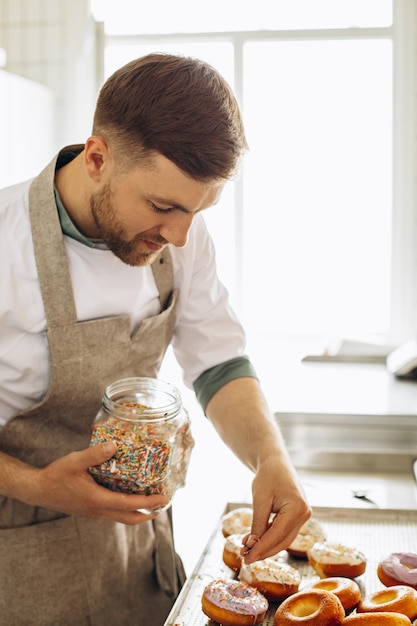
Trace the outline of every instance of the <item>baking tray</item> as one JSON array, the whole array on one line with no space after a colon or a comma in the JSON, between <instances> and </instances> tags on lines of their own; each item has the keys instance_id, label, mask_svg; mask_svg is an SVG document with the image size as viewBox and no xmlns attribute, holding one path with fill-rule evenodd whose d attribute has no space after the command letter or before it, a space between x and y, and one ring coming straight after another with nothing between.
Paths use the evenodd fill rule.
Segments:
<instances>
[{"instance_id":1,"label":"baking tray","mask_svg":"<svg viewBox=\"0 0 417 626\"><path fill-rule=\"evenodd\" d=\"M341 543L355 547L362 551L367 556L367 565L365 573L356 580L361 588L362 596L384 587L376 575L377 563L389 552L417 552L417 510L363 509L320 507L314 507L313 514L323 526L328 541ZM184 586L166 621L164 626L212 626L216 624L205 616L201 609L201 596L206 585L214 578L236 578L236 574L223 563L222 558L224 539L221 530L221 518L220 518L199 560ZM295 559L287 555L287 562L298 570L301 575L300 590L319 578L311 566L303 559ZM261 626L274 626L274 614L279 604L270 602L269 610ZM224 514L235 508L249 505L245 503L227 503Z\"/></svg>"}]
</instances>

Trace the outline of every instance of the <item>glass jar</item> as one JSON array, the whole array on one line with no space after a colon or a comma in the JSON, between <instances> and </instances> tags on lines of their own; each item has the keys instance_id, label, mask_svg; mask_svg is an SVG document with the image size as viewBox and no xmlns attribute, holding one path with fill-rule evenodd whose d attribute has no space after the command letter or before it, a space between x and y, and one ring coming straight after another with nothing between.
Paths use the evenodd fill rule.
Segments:
<instances>
[{"instance_id":1,"label":"glass jar","mask_svg":"<svg viewBox=\"0 0 417 626\"><path fill-rule=\"evenodd\" d=\"M181 394L172 384L152 378L139 377L122 379L114 382L105 389L101 407L93 423L90 445L111 441L117 444L117 451L112 457L99 465L89 468L90 473L98 483L112 490L126 493L143 495L164 494L170 502L159 510L163 510L169 507L177 488L184 486L191 453L194 443L190 428L190 418L182 403ZM140 509L145 512L154 512L145 509Z\"/></svg>"}]
</instances>

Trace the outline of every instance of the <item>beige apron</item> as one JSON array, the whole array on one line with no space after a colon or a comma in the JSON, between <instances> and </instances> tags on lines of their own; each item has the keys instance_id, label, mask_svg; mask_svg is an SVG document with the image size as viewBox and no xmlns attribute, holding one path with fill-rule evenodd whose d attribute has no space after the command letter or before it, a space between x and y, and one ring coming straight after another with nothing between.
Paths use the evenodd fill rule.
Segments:
<instances>
[{"instance_id":1,"label":"beige apron","mask_svg":"<svg viewBox=\"0 0 417 626\"><path fill-rule=\"evenodd\" d=\"M0 497L0 624L10 626L115 626L129 624L133 626L162 626L184 578L182 567L174 550L170 513L161 513L156 520L132 527L110 521L68 516L46 509L30 507L13 500ZM155 376L173 332L177 294L174 290L171 257L168 250L163 251L152 267L161 302L161 312L143 322L132 336L129 317L121 316L77 322L72 288L64 243L53 194L55 159L31 185L29 197L34 247L47 322L51 367L51 381L46 397L38 404L16 416L0 430L0 450L40 467L65 454L88 447L92 421L100 405L104 387L115 379L130 376Z\"/></svg>"}]
</instances>

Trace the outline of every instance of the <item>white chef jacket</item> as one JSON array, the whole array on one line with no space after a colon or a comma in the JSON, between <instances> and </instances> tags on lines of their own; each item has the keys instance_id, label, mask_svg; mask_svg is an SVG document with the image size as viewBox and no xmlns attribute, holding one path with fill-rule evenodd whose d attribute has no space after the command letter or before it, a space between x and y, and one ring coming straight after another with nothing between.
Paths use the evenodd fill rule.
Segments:
<instances>
[{"instance_id":1,"label":"white chef jacket","mask_svg":"<svg viewBox=\"0 0 417 626\"><path fill-rule=\"evenodd\" d=\"M43 398L49 386L50 368L44 308L38 281L31 232L28 201L28 193L31 180L0 190L0 426L17 412L28 408ZM177 319L172 345L176 357L184 373L184 383L189 387L206 370L230 359L244 355L245 337L243 329L230 307L226 290L217 277L214 246L201 215L197 215L193 220L187 244L181 248L170 246L173 262L175 287L179 288ZM159 311L158 291L150 267L132 267L123 263L111 251L87 246L64 234L78 321L118 315L130 315L133 330L145 319Z\"/></svg>"}]
</instances>

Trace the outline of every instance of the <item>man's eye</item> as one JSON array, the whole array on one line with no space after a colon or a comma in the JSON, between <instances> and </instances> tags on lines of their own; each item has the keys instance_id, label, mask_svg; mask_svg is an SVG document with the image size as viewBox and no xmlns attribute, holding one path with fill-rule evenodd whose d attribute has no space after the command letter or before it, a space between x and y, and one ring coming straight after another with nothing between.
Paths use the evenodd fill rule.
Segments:
<instances>
[{"instance_id":1,"label":"man's eye","mask_svg":"<svg viewBox=\"0 0 417 626\"><path fill-rule=\"evenodd\" d=\"M172 211L173 209L173 207L163 208L157 206L153 203L151 201L151 207L154 212L159 213L167 213Z\"/></svg>"}]
</instances>

